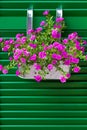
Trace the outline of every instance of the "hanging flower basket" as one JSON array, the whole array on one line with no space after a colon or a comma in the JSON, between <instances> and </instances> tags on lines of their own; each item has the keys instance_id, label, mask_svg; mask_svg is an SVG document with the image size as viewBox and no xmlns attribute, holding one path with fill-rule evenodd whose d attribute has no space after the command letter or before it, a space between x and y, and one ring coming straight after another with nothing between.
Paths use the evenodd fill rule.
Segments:
<instances>
[{"instance_id":1,"label":"hanging flower basket","mask_svg":"<svg viewBox=\"0 0 87 130\"><path fill-rule=\"evenodd\" d=\"M65 26L64 18L56 18L56 20L54 20L53 16L50 15L49 11L47 11L47 10L43 12L43 14L46 18L45 21L41 21L40 26L34 30L35 29L29 29L27 33L28 35L27 37L22 34L17 34L16 36L16 40L11 39L9 40L5 40L1 38L0 39L0 44L3 52L8 52L8 54L10 62L7 66L0 65L0 71L4 74L8 73L8 70L14 68L16 65L18 68L16 71L16 75L22 78L29 79L34 79L39 82L43 79L61 79L59 80L63 83L66 82L67 79L70 78L70 68L76 73L78 73L80 70L79 64L80 60L87 60L87 56L85 55L84 54L84 49L85 49L83 45L86 44L86 41L82 40L81 37L79 37L77 32L73 32L67 36L69 37L67 38L62 39L62 33L64 32Z\"/></svg>"}]
</instances>

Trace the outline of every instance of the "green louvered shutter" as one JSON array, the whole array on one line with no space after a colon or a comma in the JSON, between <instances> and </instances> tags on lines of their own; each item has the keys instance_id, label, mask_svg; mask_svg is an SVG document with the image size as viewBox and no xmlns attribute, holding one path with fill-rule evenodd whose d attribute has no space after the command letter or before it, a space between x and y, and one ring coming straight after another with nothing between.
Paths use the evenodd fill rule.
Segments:
<instances>
[{"instance_id":1,"label":"green louvered shutter","mask_svg":"<svg viewBox=\"0 0 87 130\"><path fill-rule=\"evenodd\" d=\"M0 74L0 130L46 130L44 129L53 130L87 130L87 62L85 62L81 61L80 63L82 67L81 73L77 74L73 74L72 72L72 76L67 83L63 84L56 80L54 81L43 81L40 83L36 83L35 81L31 80L24 80L19 78L15 76L15 71L16 69L10 71L9 74L5 75ZM50 9L54 16L55 16L55 9L59 6L57 5L62 5L63 11L63 15L65 19L66 23L68 27L66 32L64 35L64 37L68 35L71 32L78 31L79 35L83 37L83 39L87 39L87 1L74 1L76 0L68 1L70 0L64 1L41 1L33 0L35 1L30 0L24 1L26 0L16 0L12 1L4 0L6 1L2 0L0 2L0 37L4 37L4 38L8 39L12 36L14 38L16 33L25 33L26 35L26 12L28 7L32 4L33 4L34 12L34 26L37 27L39 26L39 22L43 19L42 14L42 12L46 9ZM5 66L8 62L8 58L7 53L1 52L0 50L0 63L5 64Z\"/></svg>"}]
</instances>

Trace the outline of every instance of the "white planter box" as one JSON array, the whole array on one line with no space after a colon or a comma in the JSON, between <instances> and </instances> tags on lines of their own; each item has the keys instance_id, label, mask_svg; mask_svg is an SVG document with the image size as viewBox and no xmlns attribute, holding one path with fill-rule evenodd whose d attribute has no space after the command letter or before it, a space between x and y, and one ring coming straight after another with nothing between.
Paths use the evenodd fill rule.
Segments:
<instances>
[{"instance_id":1,"label":"white planter box","mask_svg":"<svg viewBox=\"0 0 87 130\"><path fill-rule=\"evenodd\" d=\"M55 79L53 80L57 79L61 78L59 77L63 75L59 72L61 71L56 71L56 68L54 66L53 69L48 73L50 74L47 74L45 78L48 79ZM26 74L22 75L19 75L20 78L29 79L34 79L34 76L38 74L38 70L37 72L33 66L31 66L30 72ZM69 73L70 67L71 66L63 65L61 62L60 66L65 72ZM23 68L20 68L20 72L21 70Z\"/></svg>"}]
</instances>

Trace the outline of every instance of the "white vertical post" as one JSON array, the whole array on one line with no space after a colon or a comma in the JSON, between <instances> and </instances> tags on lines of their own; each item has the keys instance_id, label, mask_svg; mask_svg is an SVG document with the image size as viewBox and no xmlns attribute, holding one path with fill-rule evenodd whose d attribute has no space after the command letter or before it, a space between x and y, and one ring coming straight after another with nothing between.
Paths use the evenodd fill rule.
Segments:
<instances>
[{"instance_id":1,"label":"white vertical post","mask_svg":"<svg viewBox=\"0 0 87 130\"><path fill-rule=\"evenodd\" d=\"M61 6L57 8L56 11L56 19L58 17L62 17L63 15L62 6Z\"/></svg>"},{"instance_id":2,"label":"white vertical post","mask_svg":"<svg viewBox=\"0 0 87 130\"><path fill-rule=\"evenodd\" d=\"M33 8L31 9L27 9L27 27L26 31L30 30L28 29L33 29Z\"/></svg>"}]
</instances>

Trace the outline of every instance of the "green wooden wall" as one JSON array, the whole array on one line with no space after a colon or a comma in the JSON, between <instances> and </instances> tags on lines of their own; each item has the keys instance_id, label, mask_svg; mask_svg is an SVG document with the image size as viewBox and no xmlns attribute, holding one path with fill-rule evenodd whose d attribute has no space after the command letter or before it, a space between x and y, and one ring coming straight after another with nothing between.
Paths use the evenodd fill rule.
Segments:
<instances>
[{"instance_id":1,"label":"green wooden wall","mask_svg":"<svg viewBox=\"0 0 87 130\"><path fill-rule=\"evenodd\" d=\"M35 81L31 80L24 80L19 78L15 76L15 72L16 68L15 69L10 71L9 74L5 75L0 74L0 130L46 130L44 129L53 130L87 130L87 62L80 61L80 65L82 66L82 71L78 74L74 74L72 71L72 76L68 81L67 83L63 84L56 80L54 81L43 81L40 83L36 83ZM67 27L68 25L66 33L64 33L63 37L67 36L70 32L76 31L80 34L79 35L83 37L83 39L87 39L87 1L81 1L77 0L68 1L70 0L64 1L63 0L57 1L53 0L49 1L43 0L45 1L29 0L16 0L12 1L6 0L0 0L0 37L4 37L4 38L8 39L12 36L14 38L16 33L25 33L26 35L26 12L27 8L33 4L34 10L34 27L38 27L40 25L37 23L43 19L42 14L42 12L46 9L50 9L53 15L55 16L55 9L59 6L57 5L62 5L63 9L63 15L66 21ZM0 50L0 61L3 65L8 63L8 59L7 53L1 52Z\"/></svg>"}]
</instances>

